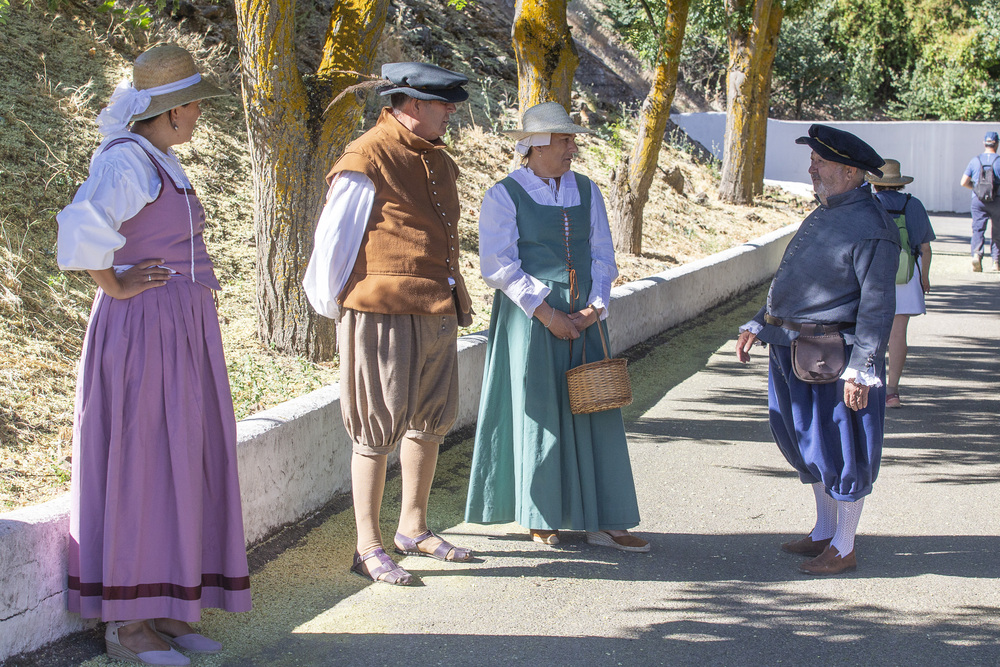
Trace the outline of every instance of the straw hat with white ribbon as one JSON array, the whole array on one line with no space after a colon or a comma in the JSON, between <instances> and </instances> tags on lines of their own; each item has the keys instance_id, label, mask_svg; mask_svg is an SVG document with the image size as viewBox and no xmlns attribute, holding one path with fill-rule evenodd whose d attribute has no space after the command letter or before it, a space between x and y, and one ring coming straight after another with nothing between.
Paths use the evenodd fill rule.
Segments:
<instances>
[{"instance_id":1,"label":"straw hat with white ribbon","mask_svg":"<svg viewBox=\"0 0 1000 667\"><path fill-rule=\"evenodd\" d=\"M124 129L128 123L154 117L164 112L197 100L226 95L225 91L204 79L198 71L193 58L189 52L174 44L160 44L152 47L137 57L133 67L132 82L124 78L117 86L108 105L97 118L101 134L108 135Z\"/></svg>"}]
</instances>

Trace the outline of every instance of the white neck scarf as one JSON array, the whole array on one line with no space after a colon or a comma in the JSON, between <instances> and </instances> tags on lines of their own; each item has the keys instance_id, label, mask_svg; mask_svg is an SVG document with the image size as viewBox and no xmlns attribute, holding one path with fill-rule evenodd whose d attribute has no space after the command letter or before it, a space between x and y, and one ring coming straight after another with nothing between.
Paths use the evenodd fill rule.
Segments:
<instances>
[{"instance_id":1,"label":"white neck scarf","mask_svg":"<svg viewBox=\"0 0 1000 667\"><path fill-rule=\"evenodd\" d=\"M108 106L101 111L97 118L98 128L103 136L107 136L126 128L133 116L147 110L153 96L162 95L182 90L198 83L201 79L201 75L197 73L191 76L171 83L156 87L142 90L136 90L128 79L121 80L114 90Z\"/></svg>"}]
</instances>

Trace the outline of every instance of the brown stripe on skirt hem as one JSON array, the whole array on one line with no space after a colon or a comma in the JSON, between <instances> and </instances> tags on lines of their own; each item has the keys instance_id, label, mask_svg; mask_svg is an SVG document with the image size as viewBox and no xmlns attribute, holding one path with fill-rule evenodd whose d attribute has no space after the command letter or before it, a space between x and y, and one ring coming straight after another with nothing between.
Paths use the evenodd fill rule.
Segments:
<instances>
[{"instance_id":1,"label":"brown stripe on skirt hem","mask_svg":"<svg viewBox=\"0 0 1000 667\"><path fill-rule=\"evenodd\" d=\"M151 583L132 586L105 586L101 583L82 583L78 577L70 576L68 582L69 589L79 592L82 597L100 597L105 600L131 600L154 597L169 597L192 602L201 598L202 589L206 587L221 588L228 591L236 591L249 590L250 576L229 577L219 574L203 574L201 586L186 586L170 583Z\"/></svg>"}]
</instances>

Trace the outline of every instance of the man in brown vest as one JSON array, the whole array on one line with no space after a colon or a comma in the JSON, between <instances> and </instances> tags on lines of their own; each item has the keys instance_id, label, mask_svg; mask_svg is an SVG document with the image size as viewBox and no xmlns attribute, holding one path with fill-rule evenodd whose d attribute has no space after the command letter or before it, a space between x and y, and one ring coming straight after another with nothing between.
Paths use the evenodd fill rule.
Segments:
<instances>
[{"instance_id":1,"label":"man in brown vest","mask_svg":"<svg viewBox=\"0 0 1000 667\"><path fill-rule=\"evenodd\" d=\"M457 167L441 139L458 102L468 99L465 76L424 63L394 63L383 66L391 107L384 108L375 126L349 145L327 176L330 188L304 284L311 303L321 314L340 319L338 332L341 369L341 407L345 424L353 439L352 488L358 539L351 571L374 581L402 585L412 583L412 577L383 551L379 523L388 454L400 443L402 507L394 543L396 553L427 556L446 561L467 561L472 552L449 544L427 529L426 514L439 446L457 417L457 328L471 323L471 302L459 269Z\"/></svg>"}]
</instances>

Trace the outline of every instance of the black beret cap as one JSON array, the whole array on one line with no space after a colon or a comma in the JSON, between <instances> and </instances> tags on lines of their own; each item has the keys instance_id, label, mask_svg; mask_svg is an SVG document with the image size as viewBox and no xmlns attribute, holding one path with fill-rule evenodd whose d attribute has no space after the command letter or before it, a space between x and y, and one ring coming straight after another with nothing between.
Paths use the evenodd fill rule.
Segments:
<instances>
[{"instance_id":1,"label":"black beret cap","mask_svg":"<svg viewBox=\"0 0 1000 667\"><path fill-rule=\"evenodd\" d=\"M415 62L399 62L384 64L381 71L383 77L392 82L392 87L380 91L380 95L389 95L395 93L402 93L417 99L457 103L468 99L468 93L461 87L469 81L466 76L431 64Z\"/></svg>"},{"instance_id":2,"label":"black beret cap","mask_svg":"<svg viewBox=\"0 0 1000 667\"><path fill-rule=\"evenodd\" d=\"M881 168L886 163L873 148L856 136L848 132L820 124L813 124L808 131L808 136L796 139L796 144L807 144L825 160L831 161L859 168L874 174L879 177L883 176Z\"/></svg>"}]
</instances>

